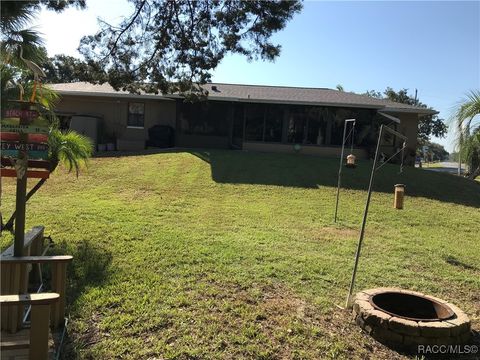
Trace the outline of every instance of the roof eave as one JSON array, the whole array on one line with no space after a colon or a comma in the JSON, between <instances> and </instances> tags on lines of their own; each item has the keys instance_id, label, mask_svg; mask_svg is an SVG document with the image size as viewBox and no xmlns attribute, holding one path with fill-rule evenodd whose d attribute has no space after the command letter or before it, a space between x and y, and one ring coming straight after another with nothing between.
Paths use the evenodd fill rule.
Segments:
<instances>
[{"instance_id":1,"label":"roof eave","mask_svg":"<svg viewBox=\"0 0 480 360\"><path fill-rule=\"evenodd\" d=\"M428 109L408 108L403 108L385 107L385 108L381 110L386 112L405 113L412 113L420 115L418 116L434 115L439 113L440 112L434 110Z\"/></svg>"},{"instance_id":2,"label":"roof eave","mask_svg":"<svg viewBox=\"0 0 480 360\"><path fill-rule=\"evenodd\" d=\"M79 91L63 90L55 90L58 94L63 95L84 97L93 96L99 97L118 98L118 97L123 98L148 99L156 100L167 101L175 101L169 98L162 95L133 94L127 93L116 93L94 92Z\"/></svg>"},{"instance_id":3,"label":"roof eave","mask_svg":"<svg viewBox=\"0 0 480 360\"><path fill-rule=\"evenodd\" d=\"M238 102L249 103L247 102L256 103L281 104L292 105L302 105L321 106L344 107L358 108L379 109L384 109L384 105L364 104L335 103L331 102L321 102L299 101L292 101L263 99L251 98L244 98L224 97L208 96L208 100L217 101L223 101ZM181 99L184 97L177 94L167 95L167 96L173 99Z\"/></svg>"}]
</instances>

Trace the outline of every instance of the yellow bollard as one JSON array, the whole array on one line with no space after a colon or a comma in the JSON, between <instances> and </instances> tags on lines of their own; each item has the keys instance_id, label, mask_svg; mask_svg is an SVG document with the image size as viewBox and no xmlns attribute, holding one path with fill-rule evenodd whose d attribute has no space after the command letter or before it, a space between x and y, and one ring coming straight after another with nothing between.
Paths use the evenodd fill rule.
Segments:
<instances>
[{"instance_id":1,"label":"yellow bollard","mask_svg":"<svg viewBox=\"0 0 480 360\"><path fill-rule=\"evenodd\" d=\"M395 187L394 206L394 208L399 209L403 209L404 198L405 186L404 184L396 184Z\"/></svg>"}]
</instances>

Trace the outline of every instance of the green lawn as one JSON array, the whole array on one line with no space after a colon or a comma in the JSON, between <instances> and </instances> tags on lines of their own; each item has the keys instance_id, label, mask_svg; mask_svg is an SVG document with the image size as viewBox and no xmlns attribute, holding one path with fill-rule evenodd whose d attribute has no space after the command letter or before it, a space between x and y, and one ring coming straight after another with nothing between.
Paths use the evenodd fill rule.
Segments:
<instances>
[{"instance_id":1,"label":"green lawn","mask_svg":"<svg viewBox=\"0 0 480 360\"><path fill-rule=\"evenodd\" d=\"M78 179L62 170L56 172L29 204L27 227L42 224L57 243L55 252L73 254L75 258L69 272L69 335L66 358L99 359L313 359L346 358L396 359L402 356L380 345L361 333L351 322L350 315L334 306L344 304L350 278L371 163L361 161L357 170L345 169L338 224L333 224L337 160L305 156L200 150L113 158L95 158ZM424 292L452 301L468 313L476 329L480 329L480 184L450 175L408 168L400 175L397 166L387 165L379 172L372 200L356 289L384 286L396 286ZM14 182L8 178L3 185L2 213L9 214L14 203ZM393 210L393 186L405 182L407 195L404 210ZM9 243L12 237L3 233L2 245Z\"/></svg>"}]
</instances>

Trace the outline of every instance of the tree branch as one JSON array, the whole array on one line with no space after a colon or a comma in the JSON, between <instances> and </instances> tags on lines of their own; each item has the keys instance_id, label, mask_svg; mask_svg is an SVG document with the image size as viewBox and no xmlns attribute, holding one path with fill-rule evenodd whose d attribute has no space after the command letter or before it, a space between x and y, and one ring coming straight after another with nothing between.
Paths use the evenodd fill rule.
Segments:
<instances>
[{"instance_id":1,"label":"tree branch","mask_svg":"<svg viewBox=\"0 0 480 360\"><path fill-rule=\"evenodd\" d=\"M140 14L143 8L148 0L143 0L131 20L128 24L120 33L116 38L112 47L109 53L104 59L113 54L114 49L116 49L118 42L123 35L134 23Z\"/></svg>"}]
</instances>

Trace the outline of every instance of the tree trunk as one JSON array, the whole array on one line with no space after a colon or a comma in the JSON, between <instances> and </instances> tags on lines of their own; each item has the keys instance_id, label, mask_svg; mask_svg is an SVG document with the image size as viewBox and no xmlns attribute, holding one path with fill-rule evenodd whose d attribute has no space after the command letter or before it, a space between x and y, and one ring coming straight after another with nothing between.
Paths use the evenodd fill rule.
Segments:
<instances>
[{"instance_id":1,"label":"tree trunk","mask_svg":"<svg viewBox=\"0 0 480 360\"><path fill-rule=\"evenodd\" d=\"M480 166L479 166L473 171L472 171L468 177L468 179L473 180L478 176L480 176Z\"/></svg>"}]
</instances>

